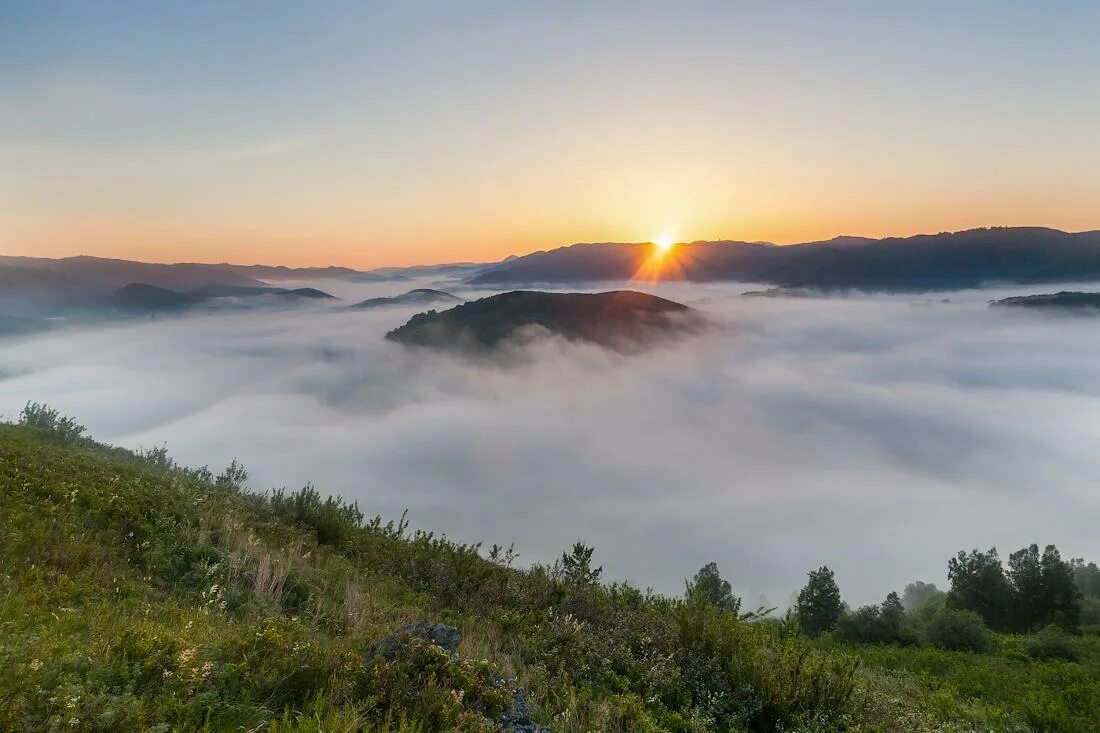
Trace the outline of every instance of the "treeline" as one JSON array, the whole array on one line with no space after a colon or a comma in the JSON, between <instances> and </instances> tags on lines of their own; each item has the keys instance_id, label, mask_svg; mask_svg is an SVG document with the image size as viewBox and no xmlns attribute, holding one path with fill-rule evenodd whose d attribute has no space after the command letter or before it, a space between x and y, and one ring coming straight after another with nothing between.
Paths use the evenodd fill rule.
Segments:
<instances>
[{"instance_id":1,"label":"treeline","mask_svg":"<svg viewBox=\"0 0 1100 733\"><path fill-rule=\"evenodd\" d=\"M833 571L824 566L809 573L808 582L801 590L792 609L788 612L804 635L814 637L830 634L836 641L859 644L912 644L927 643L953 650L986 651L991 644L991 632L1036 635L1030 650L1033 657L1072 657L1067 635L1080 633L1083 627L1100 626L1100 566L1082 559L1063 560L1054 544L1041 550L1034 544L1010 554L1006 568L995 549L962 551L948 561L949 590L941 591L935 584L918 581L907 585L902 595L891 591L881 604L851 608L844 602ZM742 604L711 562L687 583L687 597L703 596L720 608L738 613ZM762 609L744 616L760 616Z\"/></svg>"}]
</instances>

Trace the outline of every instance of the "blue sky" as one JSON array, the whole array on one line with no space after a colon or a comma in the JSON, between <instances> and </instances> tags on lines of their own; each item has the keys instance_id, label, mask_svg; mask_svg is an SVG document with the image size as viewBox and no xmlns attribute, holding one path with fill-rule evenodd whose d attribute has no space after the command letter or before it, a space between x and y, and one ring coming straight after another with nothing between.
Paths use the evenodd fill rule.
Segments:
<instances>
[{"instance_id":1,"label":"blue sky","mask_svg":"<svg viewBox=\"0 0 1100 733\"><path fill-rule=\"evenodd\" d=\"M0 2L0 252L56 256L81 252L146 259L211 259L359 265L489 258L576 241L651 239L667 231L681 238L740 238L788 242L840 234L900 234L998 224L1040 224L1069 229L1097 228L1100 113L1100 4L1083 2L757 3L14 3Z\"/></svg>"}]
</instances>

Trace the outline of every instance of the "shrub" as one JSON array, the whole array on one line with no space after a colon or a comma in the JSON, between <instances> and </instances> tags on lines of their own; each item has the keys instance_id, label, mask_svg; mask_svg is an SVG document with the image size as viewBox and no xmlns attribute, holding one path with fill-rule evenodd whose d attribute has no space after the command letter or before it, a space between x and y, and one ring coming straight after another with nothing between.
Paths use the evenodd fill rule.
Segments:
<instances>
[{"instance_id":1,"label":"shrub","mask_svg":"<svg viewBox=\"0 0 1100 733\"><path fill-rule=\"evenodd\" d=\"M320 492L310 483L299 491L288 494L282 489L274 491L270 497L270 506L277 516L312 530L315 534L318 542L335 547L343 547L356 531L362 526L363 516L357 505L332 496L322 499Z\"/></svg>"},{"instance_id":2,"label":"shrub","mask_svg":"<svg viewBox=\"0 0 1100 733\"><path fill-rule=\"evenodd\" d=\"M683 674L694 703L714 722L713 729L763 731L815 729L826 728L847 713L854 688L855 661L843 654L828 655L811 651L798 635L793 621L774 624L748 623L720 610L704 599L697 597L682 602L675 613L683 654Z\"/></svg>"},{"instance_id":3,"label":"shrub","mask_svg":"<svg viewBox=\"0 0 1100 733\"><path fill-rule=\"evenodd\" d=\"M75 419L61 415L59 411L37 402L28 402L20 413L19 424L41 430L66 443L74 443L81 439L85 431L85 427L77 423Z\"/></svg>"},{"instance_id":4,"label":"shrub","mask_svg":"<svg viewBox=\"0 0 1100 733\"><path fill-rule=\"evenodd\" d=\"M981 617L973 611L943 608L931 616L924 630L928 642L945 649L957 651L986 652L990 646L990 634Z\"/></svg>"},{"instance_id":5,"label":"shrub","mask_svg":"<svg viewBox=\"0 0 1100 733\"><path fill-rule=\"evenodd\" d=\"M835 639L846 643L873 644L888 642L883 626L879 608L875 606L864 606L853 612L844 614L838 621L833 633Z\"/></svg>"},{"instance_id":6,"label":"shrub","mask_svg":"<svg viewBox=\"0 0 1100 733\"><path fill-rule=\"evenodd\" d=\"M1034 659L1045 660L1077 661L1077 655L1069 635L1057 625L1051 624L1034 635L1027 647L1028 655Z\"/></svg>"}]
</instances>

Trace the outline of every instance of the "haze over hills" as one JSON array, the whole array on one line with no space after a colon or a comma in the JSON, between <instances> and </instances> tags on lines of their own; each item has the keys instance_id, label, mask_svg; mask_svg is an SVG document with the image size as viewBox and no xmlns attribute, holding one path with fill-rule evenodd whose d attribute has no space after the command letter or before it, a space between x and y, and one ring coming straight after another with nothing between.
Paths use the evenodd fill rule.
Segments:
<instances>
[{"instance_id":1,"label":"haze over hills","mask_svg":"<svg viewBox=\"0 0 1100 733\"><path fill-rule=\"evenodd\" d=\"M417 288L395 296L369 298L357 303L351 307L363 309L400 305L426 305L438 303L460 303L462 299L447 292L429 288Z\"/></svg>"},{"instance_id":2,"label":"haze over hills","mask_svg":"<svg viewBox=\"0 0 1100 733\"><path fill-rule=\"evenodd\" d=\"M1024 283L1083 280L1100 277L1100 231L1073 233L1038 227L971 229L959 232L875 240L859 237L838 237L831 240L783 246L759 243L725 241L678 244L658 265L661 280L762 282L784 287L880 291L929 290L975 287L990 283ZM654 253L652 244L579 244L520 257L480 273L470 280L476 285L497 286L525 283L568 283L629 280L652 265Z\"/></svg>"},{"instance_id":3,"label":"haze over hills","mask_svg":"<svg viewBox=\"0 0 1100 733\"><path fill-rule=\"evenodd\" d=\"M218 286L244 288L269 288L268 282L324 280L341 279L356 282L398 282L417 277L459 278L471 275L489 265L481 263L453 263L439 265L383 268L373 271L362 271L344 267L294 268L282 266L191 263L154 263L84 256L55 259L31 257L0 256L0 313L20 314L45 310L102 306L119 287L139 283L180 291L190 291Z\"/></svg>"},{"instance_id":4,"label":"haze over hills","mask_svg":"<svg viewBox=\"0 0 1100 733\"><path fill-rule=\"evenodd\" d=\"M163 264L80 256L60 259L17 257L0 257L0 308L9 313L55 307L77 307L102 304L105 298L120 288L133 283L141 283L176 290L186 290L212 284L259 287L265 285L261 281L215 265L201 264Z\"/></svg>"},{"instance_id":5,"label":"haze over hills","mask_svg":"<svg viewBox=\"0 0 1100 733\"><path fill-rule=\"evenodd\" d=\"M115 307L131 313L151 313L180 310L196 305L224 299L277 300L284 303L302 300L333 300L334 296L314 288L304 288L292 289L265 287L220 285L209 285L183 292L144 283L131 283L116 291L110 296L110 303Z\"/></svg>"},{"instance_id":6,"label":"haze over hills","mask_svg":"<svg viewBox=\"0 0 1100 733\"><path fill-rule=\"evenodd\" d=\"M58 259L0 256L0 312L21 315L47 308L94 306L125 285L141 283L183 292L209 286L262 288L272 281L339 279L357 282L393 282L419 277L465 279L468 284L493 288L535 283L565 284L604 281L627 282L649 267L661 280L757 282L788 288L857 289L872 291L932 290L975 287L991 283L1028 283L1100 279L1100 231L1070 233L1042 227L1011 227L878 239L842 236L828 240L781 246L763 242L705 241L678 244L654 267L652 243L577 244L506 259L498 263L455 263L427 266L387 267L365 272L346 267L294 268L281 266L190 263L160 264L83 256Z\"/></svg>"}]
</instances>

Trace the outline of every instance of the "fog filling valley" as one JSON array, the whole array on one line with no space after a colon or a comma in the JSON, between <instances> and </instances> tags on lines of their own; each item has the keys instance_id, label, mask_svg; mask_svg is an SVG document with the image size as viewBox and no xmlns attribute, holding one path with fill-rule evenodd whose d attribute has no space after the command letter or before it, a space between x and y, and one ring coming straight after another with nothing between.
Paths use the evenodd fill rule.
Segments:
<instances>
[{"instance_id":1,"label":"fog filling valley","mask_svg":"<svg viewBox=\"0 0 1100 733\"><path fill-rule=\"evenodd\" d=\"M486 363L392 344L382 337L419 309L346 310L355 299L397 293L420 283L361 285L326 281L307 283L345 298L341 306L184 315L0 341L0 414L12 420L27 401L41 401L79 419L97 439L132 448L165 445L179 463L220 469L236 456L248 467L252 489L314 485L358 502L365 514L397 519L406 508L412 525L461 540L516 545L520 565L551 561L578 538L593 546L606 577L674 594L701 565L715 560L750 608L761 600L784 608L811 568L832 566L846 601L876 602L916 578L943 585L947 559L960 549L998 547L1002 555L1032 542L1057 544L1065 557L1100 557L1096 520L1100 506L1100 346L1096 320L987 308L989 298L1059 289L1054 287L823 299L738 297L746 285L665 285L649 290L698 308L718 326L704 334L634 357L548 338L529 347L523 359Z\"/></svg>"}]
</instances>

